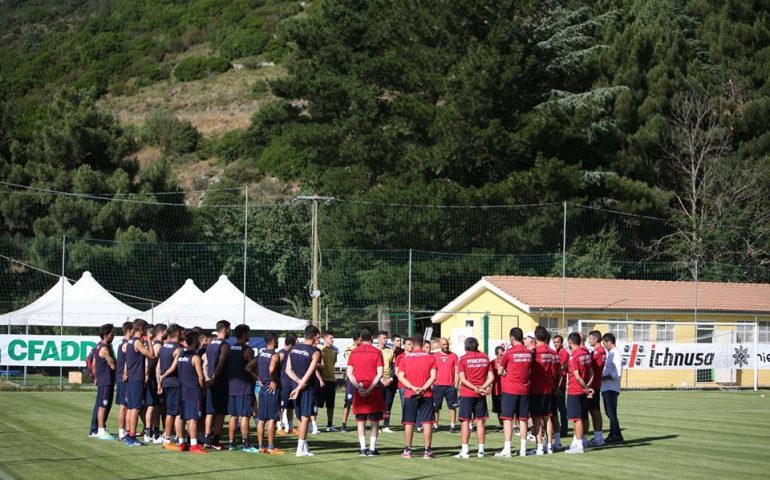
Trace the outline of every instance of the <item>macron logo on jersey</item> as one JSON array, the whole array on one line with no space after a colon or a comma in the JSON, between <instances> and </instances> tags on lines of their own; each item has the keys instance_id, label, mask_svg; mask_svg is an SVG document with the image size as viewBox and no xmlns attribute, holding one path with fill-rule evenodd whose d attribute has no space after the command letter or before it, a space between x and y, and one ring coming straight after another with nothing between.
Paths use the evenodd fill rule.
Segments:
<instances>
[{"instance_id":1,"label":"macron logo on jersey","mask_svg":"<svg viewBox=\"0 0 770 480\"><path fill-rule=\"evenodd\" d=\"M190 359L189 357L185 357L183 356L178 358L178 362L182 362L189 363Z\"/></svg>"},{"instance_id":2,"label":"macron logo on jersey","mask_svg":"<svg viewBox=\"0 0 770 480\"><path fill-rule=\"evenodd\" d=\"M305 357L309 357L310 356L309 352L308 352L304 350L292 349L290 353L293 355L301 355Z\"/></svg>"}]
</instances>

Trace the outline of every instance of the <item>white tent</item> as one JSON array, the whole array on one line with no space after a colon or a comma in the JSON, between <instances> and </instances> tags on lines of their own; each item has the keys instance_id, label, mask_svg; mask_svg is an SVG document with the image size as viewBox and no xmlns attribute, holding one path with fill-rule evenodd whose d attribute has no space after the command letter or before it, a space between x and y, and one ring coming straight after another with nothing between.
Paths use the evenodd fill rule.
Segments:
<instances>
[{"instance_id":1,"label":"white tent","mask_svg":"<svg viewBox=\"0 0 770 480\"><path fill-rule=\"evenodd\" d=\"M169 314L178 309L193 303L204 294L195 284L192 279L187 279L182 287L180 288L162 303L145 312L142 317L152 324L157 323L169 323Z\"/></svg>"},{"instance_id":2,"label":"white tent","mask_svg":"<svg viewBox=\"0 0 770 480\"><path fill-rule=\"evenodd\" d=\"M85 271L82 276L69 290L65 289L63 304L63 326L94 327L107 323L119 324L127 320L131 320L141 315L140 311L125 304L113 296L94 279L90 272ZM38 325L59 326L62 322L62 303L61 290L57 292L53 289L49 291L51 300L34 308L29 308L21 315L11 317L11 325ZM4 315L1 321L6 324Z\"/></svg>"},{"instance_id":3,"label":"white tent","mask_svg":"<svg viewBox=\"0 0 770 480\"><path fill-rule=\"evenodd\" d=\"M65 296L72 290L72 284L63 277L59 277L57 283L41 296L26 306L20 309L0 315L0 325L27 325L27 312L35 311L52 302L56 302L59 306L61 297L63 291Z\"/></svg>"},{"instance_id":4,"label":"white tent","mask_svg":"<svg viewBox=\"0 0 770 480\"><path fill-rule=\"evenodd\" d=\"M234 326L244 322L244 294L230 282L225 275L221 275L216 283L209 288L203 295L193 302L167 314L168 321L188 327L199 326L206 329L213 329L219 320L227 320ZM284 315L268 309L245 297L245 322L254 330L262 330L285 331L302 329L307 325L307 321Z\"/></svg>"}]
</instances>

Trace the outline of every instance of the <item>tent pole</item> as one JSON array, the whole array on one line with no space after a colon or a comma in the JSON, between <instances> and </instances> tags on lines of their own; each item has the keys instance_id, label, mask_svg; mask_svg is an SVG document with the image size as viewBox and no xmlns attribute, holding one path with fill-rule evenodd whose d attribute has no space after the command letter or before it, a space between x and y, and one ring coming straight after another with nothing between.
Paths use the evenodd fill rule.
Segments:
<instances>
[{"instance_id":1,"label":"tent pole","mask_svg":"<svg viewBox=\"0 0 770 480\"><path fill-rule=\"evenodd\" d=\"M10 378L10 365L6 365L6 380L8 381ZM7 332L9 336L11 333L11 319L10 316L8 319ZM24 368L25 372L25 377L26 375L26 365Z\"/></svg>"},{"instance_id":2,"label":"tent pole","mask_svg":"<svg viewBox=\"0 0 770 480\"><path fill-rule=\"evenodd\" d=\"M22 385L26 387L27 381L27 365L25 365L23 371L23 380ZM27 319L25 333L27 335L29 335L29 321L27 317Z\"/></svg>"},{"instance_id":3,"label":"tent pole","mask_svg":"<svg viewBox=\"0 0 770 480\"><path fill-rule=\"evenodd\" d=\"M246 322L246 301L247 295L246 291L247 271L247 262L248 218L248 204L249 196L248 185L245 185L245 192L244 215L244 232L243 267L243 301L242 320L244 325Z\"/></svg>"},{"instance_id":4,"label":"tent pole","mask_svg":"<svg viewBox=\"0 0 770 480\"><path fill-rule=\"evenodd\" d=\"M62 235L62 244L61 267L61 278L62 288L60 304L60 336L63 336L64 316L64 298L65 266L66 244L66 235ZM60 366L60 390L63 390L63 366Z\"/></svg>"}]
</instances>

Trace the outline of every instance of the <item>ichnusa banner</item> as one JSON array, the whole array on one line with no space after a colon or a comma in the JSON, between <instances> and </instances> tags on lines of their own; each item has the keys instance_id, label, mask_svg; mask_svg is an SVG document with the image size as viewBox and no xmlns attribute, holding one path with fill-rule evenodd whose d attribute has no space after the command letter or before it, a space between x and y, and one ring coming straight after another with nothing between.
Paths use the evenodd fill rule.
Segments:
<instances>
[{"instance_id":1,"label":"ichnusa banner","mask_svg":"<svg viewBox=\"0 0 770 480\"><path fill-rule=\"evenodd\" d=\"M641 342L637 343L618 343L617 347L622 354L624 367L634 369L707 369L711 368L722 369L754 369L755 358L759 369L770 369L770 344L759 344L756 351L753 343L696 343Z\"/></svg>"},{"instance_id":2,"label":"ichnusa banner","mask_svg":"<svg viewBox=\"0 0 770 480\"><path fill-rule=\"evenodd\" d=\"M98 342L99 338L95 336L64 336L42 335L0 335L0 366L9 366L70 367L86 367L86 358Z\"/></svg>"}]
</instances>

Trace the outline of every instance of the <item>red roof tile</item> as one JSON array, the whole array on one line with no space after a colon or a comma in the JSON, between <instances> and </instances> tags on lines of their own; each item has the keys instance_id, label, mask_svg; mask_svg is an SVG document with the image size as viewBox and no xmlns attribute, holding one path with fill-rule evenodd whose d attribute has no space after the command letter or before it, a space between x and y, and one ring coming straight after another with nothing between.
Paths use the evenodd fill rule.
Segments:
<instances>
[{"instance_id":1,"label":"red roof tile","mask_svg":"<svg viewBox=\"0 0 770 480\"><path fill-rule=\"evenodd\" d=\"M666 311L677 310L694 311L696 300L696 286L694 282L575 278L567 278L566 283L566 308L573 310L643 310ZM770 284L699 282L697 288L697 307L699 311L740 312L770 312ZM483 278L512 297L534 309L562 309L562 277L490 276Z\"/></svg>"}]
</instances>

